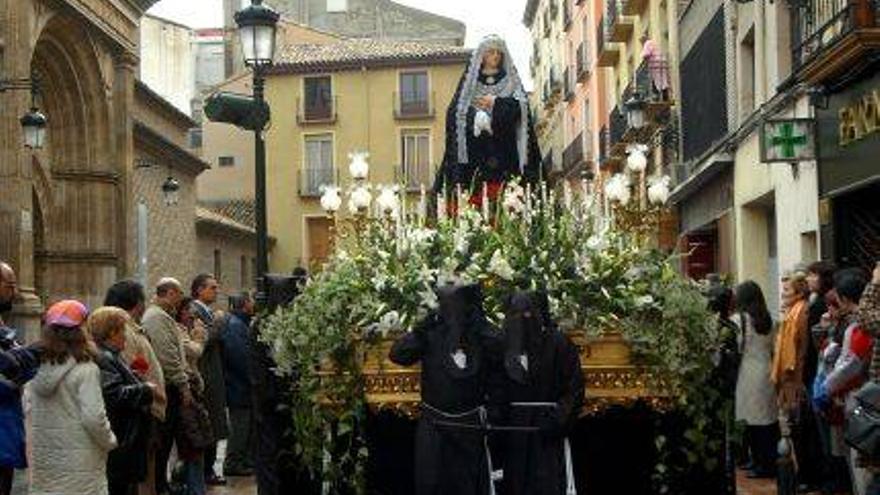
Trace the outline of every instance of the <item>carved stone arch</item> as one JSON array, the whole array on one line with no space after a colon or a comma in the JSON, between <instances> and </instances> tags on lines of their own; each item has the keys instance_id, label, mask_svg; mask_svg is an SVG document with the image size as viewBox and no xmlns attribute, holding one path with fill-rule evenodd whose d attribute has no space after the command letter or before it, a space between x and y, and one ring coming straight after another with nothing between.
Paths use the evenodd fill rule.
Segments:
<instances>
[{"instance_id":1,"label":"carved stone arch","mask_svg":"<svg viewBox=\"0 0 880 495\"><path fill-rule=\"evenodd\" d=\"M38 102L48 119L46 147L38 153L32 169L33 190L35 285L45 304L60 298L76 297L90 304L100 304L105 288L117 278L123 225L118 222L122 199L119 193L120 179L116 164L116 140L111 126L113 104L108 94L108 82L103 62L110 56L109 48L101 40L94 26L71 12L64 11L47 19L35 44L30 69L40 77L41 96Z\"/></svg>"}]
</instances>

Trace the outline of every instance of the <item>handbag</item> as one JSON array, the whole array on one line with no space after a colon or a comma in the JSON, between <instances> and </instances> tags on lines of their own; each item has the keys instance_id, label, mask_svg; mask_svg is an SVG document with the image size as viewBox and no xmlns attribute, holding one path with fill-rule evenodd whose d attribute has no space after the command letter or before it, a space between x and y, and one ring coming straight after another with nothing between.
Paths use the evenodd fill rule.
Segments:
<instances>
[{"instance_id":1,"label":"handbag","mask_svg":"<svg viewBox=\"0 0 880 495\"><path fill-rule=\"evenodd\" d=\"M880 458L880 384L869 380L852 396L855 404L852 410L847 412L844 436L846 443L866 457L872 459Z\"/></svg>"},{"instance_id":2,"label":"handbag","mask_svg":"<svg viewBox=\"0 0 880 495\"><path fill-rule=\"evenodd\" d=\"M204 403L204 398L202 393L195 385L194 377L190 376L190 383L193 399L188 406L181 405L179 424L176 437L180 447L188 451L197 451L202 450L214 444L213 428L208 411Z\"/></svg>"}]
</instances>

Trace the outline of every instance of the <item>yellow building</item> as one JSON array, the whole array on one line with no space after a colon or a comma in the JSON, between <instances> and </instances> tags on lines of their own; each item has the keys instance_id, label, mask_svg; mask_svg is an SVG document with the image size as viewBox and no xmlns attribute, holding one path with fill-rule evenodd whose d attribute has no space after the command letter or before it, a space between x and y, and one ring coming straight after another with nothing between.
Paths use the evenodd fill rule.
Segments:
<instances>
[{"instance_id":1,"label":"yellow building","mask_svg":"<svg viewBox=\"0 0 880 495\"><path fill-rule=\"evenodd\" d=\"M267 82L266 95L272 109L272 122L267 134L267 206L269 234L277 240L271 254L271 271L286 272L297 266L308 267L328 256L330 222L319 206L320 186L333 183L345 187L351 182L348 172L349 152L369 151L371 167L369 181L374 184L402 183L415 195L423 183L429 190L445 149L445 114L470 55L467 49L433 44L359 39L324 45L291 45L281 50Z\"/></svg>"}]
</instances>

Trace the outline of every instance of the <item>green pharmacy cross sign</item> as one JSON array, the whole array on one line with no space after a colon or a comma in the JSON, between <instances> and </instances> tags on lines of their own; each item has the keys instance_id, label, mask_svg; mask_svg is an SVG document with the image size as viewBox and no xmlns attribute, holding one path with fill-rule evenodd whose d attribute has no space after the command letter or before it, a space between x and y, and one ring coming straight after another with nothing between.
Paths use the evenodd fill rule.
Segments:
<instances>
[{"instance_id":1,"label":"green pharmacy cross sign","mask_svg":"<svg viewBox=\"0 0 880 495\"><path fill-rule=\"evenodd\" d=\"M781 162L790 163L815 159L816 154L815 145L815 121L811 119L785 119L783 120L769 120L764 122L761 127L761 161L765 163Z\"/></svg>"}]
</instances>

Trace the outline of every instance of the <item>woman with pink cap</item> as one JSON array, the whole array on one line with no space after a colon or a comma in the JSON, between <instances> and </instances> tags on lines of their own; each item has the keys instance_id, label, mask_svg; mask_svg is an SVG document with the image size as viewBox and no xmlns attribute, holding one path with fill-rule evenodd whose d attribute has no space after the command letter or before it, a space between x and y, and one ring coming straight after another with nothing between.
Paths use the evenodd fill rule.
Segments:
<instances>
[{"instance_id":1,"label":"woman with pink cap","mask_svg":"<svg viewBox=\"0 0 880 495\"><path fill-rule=\"evenodd\" d=\"M29 495L106 495L108 491L106 471L107 455L117 444L106 413L102 395L100 371L94 360L97 349L84 327L89 310L81 303L72 299L53 304L45 314L41 340L44 350L39 371L29 385L30 391L33 446L31 470L32 478Z\"/></svg>"}]
</instances>

